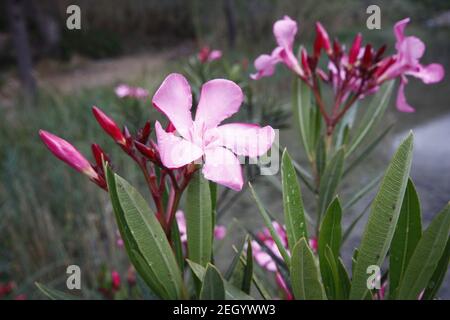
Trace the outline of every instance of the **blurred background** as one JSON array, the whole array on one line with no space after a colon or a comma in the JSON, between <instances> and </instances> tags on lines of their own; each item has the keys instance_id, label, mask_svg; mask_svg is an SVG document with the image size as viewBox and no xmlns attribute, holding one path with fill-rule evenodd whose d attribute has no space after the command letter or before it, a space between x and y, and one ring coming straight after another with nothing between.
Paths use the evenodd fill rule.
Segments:
<instances>
[{"instance_id":1,"label":"blurred background","mask_svg":"<svg viewBox=\"0 0 450 320\"><path fill-rule=\"evenodd\" d=\"M96 104L121 124L126 124L132 132L147 121L157 118L150 101L154 91L169 72L185 72L189 61L195 58L202 46L223 50L223 58L215 63L228 70L236 65L244 78L253 71L253 61L259 54L271 51L275 44L272 29L273 22L286 14L299 22L299 32L296 43L311 45L314 33L314 21L320 20L332 36L349 45L356 32L362 32L365 40L380 45L387 42L389 53L394 51L393 24L406 16L412 20L406 32L420 37L428 45L423 63L439 62L448 72L450 52L450 2L437 0L393 0L389 1L341 0L292 0L288 1L258 0L131 0L127 1L109 0L0 0L0 286L0 298L34 299L43 297L35 290L34 282L39 281L55 287L63 287L66 280L66 266L73 264L80 265L82 272L82 297L102 298L100 288L111 283L111 271L117 271L125 284L130 267L125 253L118 243L118 236L107 194L53 157L39 140L38 131L41 127L68 140L87 155L91 142L98 142L114 160L116 170L135 185L142 186L144 182L137 169L102 131L91 114L90 108ZM352 192L369 181L374 174L385 167L398 141L412 128L416 133L415 152L412 175L420 194L425 223L439 211L450 198L450 108L448 94L450 87L447 76L441 83L429 87L413 79L407 89L408 100L418 111L413 114L401 114L396 111L393 100L385 123L395 123L394 129L367 162L344 183L342 197L350 197ZM275 77L248 83L257 99L253 109L276 110L280 114L281 142L300 163L304 159L300 143L294 136L289 111L291 75L280 67ZM244 224L251 221L251 229L263 226L247 191L238 196L231 194L232 201L223 201L219 223L229 225L236 217ZM281 194L262 177L258 179L256 187L274 216L282 217ZM150 97L144 100L121 99L115 95L114 88L121 83L143 87L149 91ZM366 25L366 8L373 3L381 6L381 30L367 30ZM67 6L77 4L81 10L81 30L66 29ZM345 246L343 255L348 262L354 247L358 246L364 218ZM372 194L346 213L344 223L348 224L370 201ZM243 233L235 229L219 248L225 254ZM450 299L449 278L439 296ZM131 292L127 291L114 297L129 297ZM305 204L314 202L306 195Z\"/></svg>"}]
</instances>

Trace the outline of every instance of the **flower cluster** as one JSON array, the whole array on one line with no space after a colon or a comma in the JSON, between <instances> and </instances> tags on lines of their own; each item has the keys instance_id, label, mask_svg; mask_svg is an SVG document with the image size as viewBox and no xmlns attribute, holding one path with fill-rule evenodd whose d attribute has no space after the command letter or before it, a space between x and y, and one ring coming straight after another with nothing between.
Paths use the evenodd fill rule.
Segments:
<instances>
[{"instance_id":1,"label":"flower cluster","mask_svg":"<svg viewBox=\"0 0 450 320\"><path fill-rule=\"evenodd\" d=\"M397 98L397 109L404 112L411 112L415 110L405 101L404 87L407 82L406 75L417 77L427 84L441 81L444 75L443 67L439 64L421 65L419 59L423 56L425 49L424 43L415 36L404 36L404 30L410 18L399 21L394 27L394 31L396 38L396 54L385 57L386 45L375 50L371 44L363 45L361 33L356 36L348 52L338 40L331 41L325 28L317 21L316 26L316 37L312 53L308 53L304 47L300 47L298 57L294 54L294 42L297 31L297 22L286 16L274 24L273 30L278 46L269 54L263 54L256 59L254 64L257 72L250 76L255 80L272 75L275 71L275 67L279 62L285 65L311 88L315 96L317 104L328 127L329 134L346 112L357 100L377 91L385 81L400 78L401 82ZM329 84L332 88L334 93L334 105L328 111L321 95L319 81ZM327 58L326 69L321 68L322 51Z\"/></svg>"},{"instance_id":2,"label":"flower cluster","mask_svg":"<svg viewBox=\"0 0 450 320\"><path fill-rule=\"evenodd\" d=\"M118 98L131 98L144 100L144 99L148 98L149 94L149 93L146 89L139 87L134 87L124 84L119 84L115 89L115 93Z\"/></svg>"},{"instance_id":3,"label":"flower cluster","mask_svg":"<svg viewBox=\"0 0 450 320\"><path fill-rule=\"evenodd\" d=\"M194 122L191 116L192 96L190 87L186 79L181 74L171 74L164 81L155 94L152 101L155 108L167 116L169 122L164 130L157 120L155 126L157 143L150 138L152 130L149 121L133 136L126 127L121 130L114 120L97 107L92 108L93 115L101 127L142 170L155 204L157 217L168 235L182 194L199 165L204 162L202 172L207 179L235 190L241 190L243 183L242 170L237 155L255 157L262 155L271 147L274 139L274 131L270 126L262 127L251 124L235 123L218 125L224 120L238 111L243 99L242 89L232 81L221 79L211 80L203 85ZM98 144L92 144L92 152L96 163L91 164L75 147L65 140L41 129L40 137L54 155L78 171L86 175L92 181L102 188L107 190L104 168L104 162L111 164L111 160ZM167 205L162 202L167 183L170 185L169 199ZM161 169L158 175L156 168Z\"/></svg>"},{"instance_id":4,"label":"flower cluster","mask_svg":"<svg viewBox=\"0 0 450 320\"><path fill-rule=\"evenodd\" d=\"M207 46L203 46L200 50L198 54L198 59L202 64L214 61L220 59L222 56L222 52L219 50L212 50Z\"/></svg>"}]
</instances>

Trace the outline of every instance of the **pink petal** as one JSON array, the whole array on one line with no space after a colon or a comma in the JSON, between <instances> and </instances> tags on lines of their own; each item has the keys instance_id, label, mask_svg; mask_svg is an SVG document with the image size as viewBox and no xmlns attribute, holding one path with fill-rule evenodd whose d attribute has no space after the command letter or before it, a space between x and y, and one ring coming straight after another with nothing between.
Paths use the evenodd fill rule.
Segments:
<instances>
[{"instance_id":1,"label":"pink petal","mask_svg":"<svg viewBox=\"0 0 450 320\"><path fill-rule=\"evenodd\" d=\"M284 18L275 22L273 26L273 32L276 38L278 45L283 48L292 49L295 36L297 32L297 23L288 16L284 16Z\"/></svg>"},{"instance_id":2,"label":"pink petal","mask_svg":"<svg viewBox=\"0 0 450 320\"><path fill-rule=\"evenodd\" d=\"M394 32L397 42L399 42L403 41L404 37L404 30L407 24L409 23L410 19L411 18L405 18L405 19L398 21L394 26Z\"/></svg>"},{"instance_id":3,"label":"pink petal","mask_svg":"<svg viewBox=\"0 0 450 320\"><path fill-rule=\"evenodd\" d=\"M154 107L166 115L173 124L182 137L188 138L189 130L192 126L192 119L190 110L192 105L192 98L191 89L185 77L180 74L172 73L165 79L155 94L152 101Z\"/></svg>"},{"instance_id":4,"label":"pink petal","mask_svg":"<svg viewBox=\"0 0 450 320\"><path fill-rule=\"evenodd\" d=\"M214 229L214 238L220 240L222 240L225 236L227 231L226 227L221 225L217 225Z\"/></svg>"},{"instance_id":5,"label":"pink petal","mask_svg":"<svg viewBox=\"0 0 450 320\"><path fill-rule=\"evenodd\" d=\"M230 151L221 147L214 147L216 148L206 149L205 154L205 163L202 171L206 179L210 180L230 188L236 191L241 191L243 184L242 170L238 158Z\"/></svg>"},{"instance_id":6,"label":"pink petal","mask_svg":"<svg viewBox=\"0 0 450 320\"><path fill-rule=\"evenodd\" d=\"M232 81L223 79L216 79L206 82L202 87L201 93L195 120L196 121L203 122L206 126L206 128L215 128L218 124L238 111L243 99L243 93L240 87Z\"/></svg>"},{"instance_id":7,"label":"pink petal","mask_svg":"<svg viewBox=\"0 0 450 320\"><path fill-rule=\"evenodd\" d=\"M219 138L222 145L232 150L235 154L252 157L260 156L266 153L271 147L275 137L275 133L272 127L268 126L262 128L256 125L239 123L233 123L227 124L218 127Z\"/></svg>"},{"instance_id":8,"label":"pink petal","mask_svg":"<svg viewBox=\"0 0 450 320\"><path fill-rule=\"evenodd\" d=\"M222 56L222 52L219 50L213 50L209 55L208 59L209 61L213 61L221 58Z\"/></svg>"},{"instance_id":9,"label":"pink petal","mask_svg":"<svg viewBox=\"0 0 450 320\"><path fill-rule=\"evenodd\" d=\"M167 132L163 129L158 121L156 121L155 126L158 144L159 151L162 163L168 168L178 168L183 166L196 160L201 157L203 153L202 149L189 141L177 136L172 133Z\"/></svg>"},{"instance_id":10,"label":"pink petal","mask_svg":"<svg viewBox=\"0 0 450 320\"><path fill-rule=\"evenodd\" d=\"M397 99L396 101L397 109L402 112L405 112L410 113L415 111L416 110L407 103L404 91L405 86L407 83L406 77L402 77L398 91Z\"/></svg>"},{"instance_id":11,"label":"pink petal","mask_svg":"<svg viewBox=\"0 0 450 320\"><path fill-rule=\"evenodd\" d=\"M444 69L442 65L438 64L429 64L431 65L424 66L420 65L419 70L414 72L414 71L407 72L408 75L411 75L417 78L420 78L425 84L429 84L439 82L443 79L444 75Z\"/></svg>"},{"instance_id":12,"label":"pink petal","mask_svg":"<svg viewBox=\"0 0 450 320\"><path fill-rule=\"evenodd\" d=\"M175 215L176 220L178 225L179 235L180 233L180 239L182 243L188 242L187 241L187 233L186 220L184 214L184 212L180 210L178 210Z\"/></svg>"},{"instance_id":13,"label":"pink petal","mask_svg":"<svg viewBox=\"0 0 450 320\"><path fill-rule=\"evenodd\" d=\"M263 77L272 76L275 71L275 67L278 62L280 62L280 60L270 55L266 54L262 54L255 60L254 65L257 72L255 73L250 76L253 80L258 80Z\"/></svg>"},{"instance_id":14,"label":"pink petal","mask_svg":"<svg viewBox=\"0 0 450 320\"><path fill-rule=\"evenodd\" d=\"M397 49L398 49L402 58L410 67L414 67L418 64L418 60L422 57L425 51L425 45L419 38L412 36L405 38L402 42Z\"/></svg>"}]
</instances>

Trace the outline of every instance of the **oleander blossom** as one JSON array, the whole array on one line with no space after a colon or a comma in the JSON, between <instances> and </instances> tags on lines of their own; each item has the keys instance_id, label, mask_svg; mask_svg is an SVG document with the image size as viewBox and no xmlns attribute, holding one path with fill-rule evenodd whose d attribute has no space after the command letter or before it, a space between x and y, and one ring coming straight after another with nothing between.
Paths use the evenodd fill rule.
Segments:
<instances>
[{"instance_id":1,"label":"oleander blossom","mask_svg":"<svg viewBox=\"0 0 450 320\"><path fill-rule=\"evenodd\" d=\"M222 56L222 51L218 50L212 50L207 46L205 46L201 48L198 54L198 58L201 63L205 63L214 61L220 59Z\"/></svg>"},{"instance_id":2,"label":"oleander blossom","mask_svg":"<svg viewBox=\"0 0 450 320\"><path fill-rule=\"evenodd\" d=\"M405 87L408 82L407 76L412 76L421 80L426 84L430 84L440 82L444 76L444 69L442 65L435 63L427 65L422 65L419 61L424 54L426 46L420 39L414 36L405 36L404 31L410 20L411 19L407 18L396 23L394 27L394 32L396 39L396 48L397 52L393 58L393 62L386 70L381 80L400 77L400 84L396 102L398 110L404 112L415 112L414 108L407 103L404 91Z\"/></svg>"},{"instance_id":3,"label":"oleander blossom","mask_svg":"<svg viewBox=\"0 0 450 320\"><path fill-rule=\"evenodd\" d=\"M135 87L124 84L120 84L115 88L115 92L116 96L123 99L124 98L145 99L149 96L149 92L145 89L140 87Z\"/></svg>"},{"instance_id":4,"label":"oleander blossom","mask_svg":"<svg viewBox=\"0 0 450 320\"><path fill-rule=\"evenodd\" d=\"M179 168L197 160L203 160L202 172L205 178L237 191L241 190L243 185L242 170L237 156L257 157L266 153L270 148L274 140L275 132L270 126L260 127L254 124L234 123L219 125L222 121L230 117L238 111L243 100L243 93L240 87L232 81L221 79L216 79L206 82L202 87L194 121L191 116L192 98L191 89L185 77L180 74L172 73L165 79L155 94L152 101L155 108L166 115L177 132L166 132L158 121L156 121L155 128L161 161L168 169Z\"/></svg>"},{"instance_id":5,"label":"oleander blossom","mask_svg":"<svg viewBox=\"0 0 450 320\"><path fill-rule=\"evenodd\" d=\"M264 227L256 236L259 241L252 240L251 244L254 258L256 263L266 270L275 273L275 279L278 286L284 293L287 299L289 300L293 299L293 296L280 273L277 267L277 264L271 254L281 260L284 260L268 228ZM285 247L288 254L290 255L290 252L288 248L288 240L285 226L282 225L275 221L273 221L272 226L279 237L283 246ZM314 252L317 252L317 238L309 238L309 245ZM259 244L263 242L265 248ZM268 250L270 250L270 255Z\"/></svg>"},{"instance_id":6,"label":"oleander blossom","mask_svg":"<svg viewBox=\"0 0 450 320\"><path fill-rule=\"evenodd\" d=\"M182 210L178 210L175 215L179 231L181 243L186 244L187 242L187 232L186 219L183 211ZM221 225L216 225L214 229L213 235L215 239L220 240L224 239L225 238L227 230L225 226Z\"/></svg>"}]
</instances>

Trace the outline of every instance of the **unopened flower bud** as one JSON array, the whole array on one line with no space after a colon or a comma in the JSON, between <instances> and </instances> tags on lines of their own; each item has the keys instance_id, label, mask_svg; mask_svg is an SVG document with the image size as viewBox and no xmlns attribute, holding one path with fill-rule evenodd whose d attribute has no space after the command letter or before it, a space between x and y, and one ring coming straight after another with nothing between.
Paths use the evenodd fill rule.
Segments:
<instances>
[{"instance_id":1,"label":"unopened flower bud","mask_svg":"<svg viewBox=\"0 0 450 320\"><path fill-rule=\"evenodd\" d=\"M358 57L359 52L361 45L362 39L362 35L359 33L358 33L355 38L353 42L352 46L349 53L349 58L348 58L350 66L351 65L353 65L356 61Z\"/></svg>"},{"instance_id":2,"label":"unopened flower bud","mask_svg":"<svg viewBox=\"0 0 450 320\"><path fill-rule=\"evenodd\" d=\"M316 25L316 37L314 45L314 56L317 58L320 54L321 49L324 49L327 54L329 55L333 54L330 42L329 37L325 29L320 23L321 22L317 22Z\"/></svg>"},{"instance_id":3,"label":"unopened flower bud","mask_svg":"<svg viewBox=\"0 0 450 320\"><path fill-rule=\"evenodd\" d=\"M116 143L126 146L126 140L120 129L114 121L106 115L103 111L98 108L94 106L92 109L95 117L100 125L105 131L105 132L113 138Z\"/></svg>"}]
</instances>

